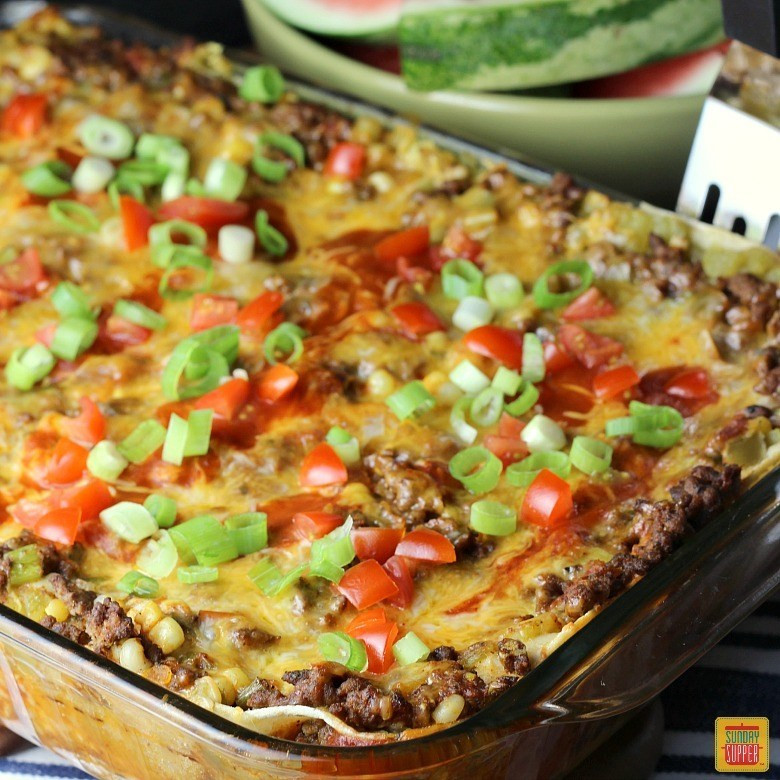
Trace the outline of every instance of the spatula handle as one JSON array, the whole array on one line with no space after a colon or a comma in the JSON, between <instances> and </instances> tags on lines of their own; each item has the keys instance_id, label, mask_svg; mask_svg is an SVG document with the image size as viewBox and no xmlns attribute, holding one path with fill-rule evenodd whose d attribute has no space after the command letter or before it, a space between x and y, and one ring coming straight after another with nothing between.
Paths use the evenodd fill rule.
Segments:
<instances>
[{"instance_id":1,"label":"spatula handle","mask_svg":"<svg viewBox=\"0 0 780 780\"><path fill-rule=\"evenodd\" d=\"M780 57L780 0L722 0L724 20L724 25L727 36L776 57Z\"/></svg>"}]
</instances>

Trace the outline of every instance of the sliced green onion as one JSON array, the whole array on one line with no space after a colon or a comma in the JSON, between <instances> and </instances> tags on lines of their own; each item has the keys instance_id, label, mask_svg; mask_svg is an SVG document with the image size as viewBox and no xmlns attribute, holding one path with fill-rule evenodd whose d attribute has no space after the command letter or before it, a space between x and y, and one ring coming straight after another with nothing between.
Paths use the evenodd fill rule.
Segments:
<instances>
[{"instance_id":1,"label":"sliced green onion","mask_svg":"<svg viewBox=\"0 0 780 780\"><path fill-rule=\"evenodd\" d=\"M311 559L312 565L318 564L322 561L326 561L340 568L345 567L354 560L356 554L350 536L353 526L352 517L347 517L343 524L320 539L314 540L311 546Z\"/></svg>"},{"instance_id":2,"label":"sliced green onion","mask_svg":"<svg viewBox=\"0 0 780 780\"><path fill-rule=\"evenodd\" d=\"M319 636L317 642L320 653L326 661L337 663L355 672L364 672L368 666L368 659L365 645L361 640L354 638L343 632L325 632Z\"/></svg>"},{"instance_id":3,"label":"sliced green onion","mask_svg":"<svg viewBox=\"0 0 780 780\"><path fill-rule=\"evenodd\" d=\"M497 423L503 410L503 396L501 392L492 387L488 387L480 392L473 400L470 409L471 420L481 427L489 426Z\"/></svg>"},{"instance_id":4,"label":"sliced green onion","mask_svg":"<svg viewBox=\"0 0 780 780\"><path fill-rule=\"evenodd\" d=\"M89 207L75 201L55 200L48 203L48 214L53 221L74 232L83 234L97 232L101 226L97 217Z\"/></svg>"},{"instance_id":5,"label":"sliced green onion","mask_svg":"<svg viewBox=\"0 0 780 780\"><path fill-rule=\"evenodd\" d=\"M157 494L152 494L148 496L143 505L150 513L154 518L160 528L168 528L174 525L177 514L177 506L175 501L168 497Z\"/></svg>"},{"instance_id":6,"label":"sliced green onion","mask_svg":"<svg viewBox=\"0 0 780 780\"><path fill-rule=\"evenodd\" d=\"M127 466L129 462L127 458L123 456L116 444L108 440L104 440L97 443L89 453L86 463L88 471L97 478L110 483L116 481Z\"/></svg>"},{"instance_id":7,"label":"sliced green onion","mask_svg":"<svg viewBox=\"0 0 780 780\"><path fill-rule=\"evenodd\" d=\"M326 441L337 453L344 464L348 466L356 465L360 460L360 446L357 438L338 426L333 426L326 436Z\"/></svg>"},{"instance_id":8,"label":"sliced green onion","mask_svg":"<svg viewBox=\"0 0 780 780\"><path fill-rule=\"evenodd\" d=\"M473 329L490 323L493 318L494 312L493 307L486 299L474 296L467 296L461 299L453 315L452 320L454 326L464 331L469 331Z\"/></svg>"},{"instance_id":9,"label":"sliced green onion","mask_svg":"<svg viewBox=\"0 0 780 780\"><path fill-rule=\"evenodd\" d=\"M259 137L258 142L261 147L265 147L269 146L277 149L283 152L294 161L299 168L305 166L305 150L303 146L294 136L274 131L266 131Z\"/></svg>"},{"instance_id":10,"label":"sliced green onion","mask_svg":"<svg viewBox=\"0 0 780 780\"><path fill-rule=\"evenodd\" d=\"M153 578L163 579L172 573L178 562L178 552L168 532L162 529L156 537L148 540L136 558L135 565L143 573Z\"/></svg>"},{"instance_id":11,"label":"sliced green onion","mask_svg":"<svg viewBox=\"0 0 780 780\"><path fill-rule=\"evenodd\" d=\"M90 194L101 192L105 189L114 177L115 173L113 165L107 160L103 158L89 156L81 159L72 176L72 184L75 190L81 193Z\"/></svg>"},{"instance_id":12,"label":"sliced green onion","mask_svg":"<svg viewBox=\"0 0 780 780\"><path fill-rule=\"evenodd\" d=\"M12 586L16 586L39 580L43 577L43 572L41 560L37 545L29 544L7 552L6 557L10 564L8 583Z\"/></svg>"},{"instance_id":13,"label":"sliced green onion","mask_svg":"<svg viewBox=\"0 0 780 780\"><path fill-rule=\"evenodd\" d=\"M322 578L338 585L344 574L344 570L327 560L320 560L310 564L308 575Z\"/></svg>"},{"instance_id":14,"label":"sliced green onion","mask_svg":"<svg viewBox=\"0 0 780 780\"><path fill-rule=\"evenodd\" d=\"M270 224L268 215L266 211L261 209L256 213L255 222L255 230L259 241L263 248L270 254L274 256L280 257L285 255L290 247L287 238L278 230Z\"/></svg>"},{"instance_id":15,"label":"sliced green onion","mask_svg":"<svg viewBox=\"0 0 780 780\"><path fill-rule=\"evenodd\" d=\"M156 159L162 151L181 145L180 142L176 137L162 134L142 133L139 137L134 150L137 157L144 159Z\"/></svg>"},{"instance_id":16,"label":"sliced green onion","mask_svg":"<svg viewBox=\"0 0 780 780\"><path fill-rule=\"evenodd\" d=\"M99 516L106 527L124 540L137 544L156 533L158 529L155 519L144 506L133 502L122 501L102 511Z\"/></svg>"},{"instance_id":17,"label":"sliced green onion","mask_svg":"<svg viewBox=\"0 0 780 780\"><path fill-rule=\"evenodd\" d=\"M500 310L515 308L522 302L524 295L522 283L513 273L497 273L486 278L484 284L485 295L495 309Z\"/></svg>"},{"instance_id":18,"label":"sliced green onion","mask_svg":"<svg viewBox=\"0 0 780 780\"><path fill-rule=\"evenodd\" d=\"M467 488L472 494L482 494L493 490L498 484L502 469L502 461L485 447L475 446L463 450L455 455L450 461L449 466L450 474Z\"/></svg>"},{"instance_id":19,"label":"sliced green onion","mask_svg":"<svg viewBox=\"0 0 780 780\"><path fill-rule=\"evenodd\" d=\"M424 644L414 632L408 632L405 636L394 644L392 649L395 657L399 664L403 666L422 661L427 659L430 653L430 649Z\"/></svg>"},{"instance_id":20,"label":"sliced green onion","mask_svg":"<svg viewBox=\"0 0 780 780\"><path fill-rule=\"evenodd\" d=\"M531 484L538 475L542 469L546 469L554 473L562 479L566 479L569 475L571 470L571 464L569 456L565 453L558 451L548 451L535 453L516 463L511 464L506 471L507 482L516 487L525 487Z\"/></svg>"},{"instance_id":21,"label":"sliced green onion","mask_svg":"<svg viewBox=\"0 0 780 780\"><path fill-rule=\"evenodd\" d=\"M515 532L517 527L517 514L514 508L497 501L487 500L480 500L471 505L470 512L470 525L476 532L494 536L505 536Z\"/></svg>"},{"instance_id":22,"label":"sliced green onion","mask_svg":"<svg viewBox=\"0 0 780 780\"><path fill-rule=\"evenodd\" d=\"M144 462L163 445L166 437L166 428L156 420L147 420L142 422L125 438L118 445L118 452L130 462L136 464Z\"/></svg>"},{"instance_id":23,"label":"sliced green onion","mask_svg":"<svg viewBox=\"0 0 780 780\"><path fill-rule=\"evenodd\" d=\"M255 233L250 229L241 225L225 225L218 231L218 251L223 260L231 264L245 264L250 262L254 254L255 242Z\"/></svg>"},{"instance_id":24,"label":"sliced green onion","mask_svg":"<svg viewBox=\"0 0 780 780\"><path fill-rule=\"evenodd\" d=\"M464 359L450 372L449 379L460 389L467 393L476 393L490 386L490 379L478 368L470 360Z\"/></svg>"},{"instance_id":25,"label":"sliced green onion","mask_svg":"<svg viewBox=\"0 0 780 780\"><path fill-rule=\"evenodd\" d=\"M185 457L205 455L208 451L210 444L213 416L213 409L204 409L202 410L194 410L190 412L188 420L188 429L184 452Z\"/></svg>"},{"instance_id":26,"label":"sliced green onion","mask_svg":"<svg viewBox=\"0 0 780 780\"><path fill-rule=\"evenodd\" d=\"M591 286L594 274L592 269L587 262L579 260L569 260L555 263L543 272L534 285L533 290L534 299L538 307L544 309L550 309L565 305L583 293ZM575 274L580 278L580 282L576 288L567 292L557 293L550 291L549 286L550 279L563 274Z\"/></svg>"},{"instance_id":27,"label":"sliced green onion","mask_svg":"<svg viewBox=\"0 0 780 780\"><path fill-rule=\"evenodd\" d=\"M219 570L215 567L210 567L194 565L186 567L182 567L177 570L177 576L180 582L187 584L196 584L217 581L219 574Z\"/></svg>"},{"instance_id":28,"label":"sliced green onion","mask_svg":"<svg viewBox=\"0 0 780 780\"><path fill-rule=\"evenodd\" d=\"M86 319L96 319L96 315L92 308L89 300L85 293L75 283L64 281L59 283L52 293L51 298L52 304L61 317L74 317Z\"/></svg>"},{"instance_id":29,"label":"sliced green onion","mask_svg":"<svg viewBox=\"0 0 780 780\"><path fill-rule=\"evenodd\" d=\"M206 247L208 238L205 230L200 226L184 220L176 219L155 224L149 228L148 235L149 243L151 247L170 246L180 247L189 245L202 249ZM179 240L185 237L187 244L174 243L174 237Z\"/></svg>"},{"instance_id":30,"label":"sliced green onion","mask_svg":"<svg viewBox=\"0 0 780 780\"><path fill-rule=\"evenodd\" d=\"M543 350L543 346L538 336L533 333L525 333L523 341L522 366L522 378L531 383L537 383L542 381L545 377L546 369Z\"/></svg>"},{"instance_id":31,"label":"sliced green onion","mask_svg":"<svg viewBox=\"0 0 780 780\"><path fill-rule=\"evenodd\" d=\"M566 435L560 426L550 418L542 414L536 414L523 429L520 435L532 453L553 451L562 449L566 444Z\"/></svg>"},{"instance_id":32,"label":"sliced green onion","mask_svg":"<svg viewBox=\"0 0 780 780\"><path fill-rule=\"evenodd\" d=\"M284 180L288 173L288 169L285 163L271 159L256 151L252 160L252 168L261 178L270 183L277 183Z\"/></svg>"},{"instance_id":33,"label":"sliced green onion","mask_svg":"<svg viewBox=\"0 0 780 780\"><path fill-rule=\"evenodd\" d=\"M201 257L205 254L200 247L185 244L169 243L163 243L152 245L150 251L152 263L156 266L164 270L168 268L174 260L179 261L193 257L197 258Z\"/></svg>"},{"instance_id":34,"label":"sliced green onion","mask_svg":"<svg viewBox=\"0 0 780 780\"><path fill-rule=\"evenodd\" d=\"M268 104L275 103L282 97L285 87L284 78L277 67L269 65L262 65L249 68L245 73L239 88L239 94L242 99L252 102L260 102Z\"/></svg>"},{"instance_id":35,"label":"sliced green onion","mask_svg":"<svg viewBox=\"0 0 780 780\"><path fill-rule=\"evenodd\" d=\"M124 159L131 155L135 142L134 134L126 125L118 121L93 114L81 123L78 129L79 137L83 145L91 154L112 159Z\"/></svg>"},{"instance_id":36,"label":"sliced green onion","mask_svg":"<svg viewBox=\"0 0 780 780\"><path fill-rule=\"evenodd\" d=\"M300 579L307 567L302 564L283 575L276 565L266 558L256 564L248 573L251 580L267 597L274 597L279 595Z\"/></svg>"},{"instance_id":37,"label":"sliced green onion","mask_svg":"<svg viewBox=\"0 0 780 780\"><path fill-rule=\"evenodd\" d=\"M678 442L682 435L684 424L683 416L674 408L667 406L654 406L632 401L629 406L630 416L609 420L606 425L606 432L608 436L615 436L631 434L634 442L639 444L660 448L669 448Z\"/></svg>"},{"instance_id":38,"label":"sliced green onion","mask_svg":"<svg viewBox=\"0 0 780 780\"><path fill-rule=\"evenodd\" d=\"M436 404L436 399L425 387L421 381L417 380L408 383L385 399L386 404L399 419L403 420L413 417L417 417L433 409Z\"/></svg>"},{"instance_id":39,"label":"sliced green onion","mask_svg":"<svg viewBox=\"0 0 780 780\"><path fill-rule=\"evenodd\" d=\"M168 172L167 168L163 165L150 160L130 160L120 165L116 176L125 182L130 181L134 182L143 187L160 185L163 182Z\"/></svg>"},{"instance_id":40,"label":"sliced green onion","mask_svg":"<svg viewBox=\"0 0 780 780\"><path fill-rule=\"evenodd\" d=\"M5 376L11 385L22 391L28 391L39 381L48 375L56 364L56 360L48 348L41 344L37 343L28 348L20 347L13 351L5 368Z\"/></svg>"},{"instance_id":41,"label":"sliced green onion","mask_svg":"<svg viewBox=\"0 0 780 780\"><path fill-rule=\"evenodd\" d=\"M116 584L116 588L126 593L140 597L149 598L154 598L159 592L159 583L153 578L145 575L137 571L132 571L125 574Z\"/></svg>"},{"instance_id":42,"label":"sliced green onion","mask_svg":"<svg viewBox=\"0 0 780 780\"><path fill-rule=\"evenodd\" d=\"M456 300L461 300L469 295L479 297L483 295L484 276L481 270L471 261L463 259L453 259L444 264L441 271L442 288L446 297Z\"/></svg>"},{"instance_id":43,"label":"sliced green onion","mask_svg":"<svg viewBox=\"0 0 780 780\"><path fill-rule=\"evenodd\" d=\"M214 158L208 166L203 182L205 191L208 196L233 201L239 197L244 187L247 177L247 172L244 167L230 160L223 158Z\"/></svg>"},{"instance_id":44,"label":"sliced green onion","mask_svg":"<svg viewBox=\"0 0 780 780\"><path fill-rule=\"evenodd\" d=\"M614 437L625 435L633 435L637 428L637 418L632 416L627 416L616 418L606 421L605 430L607 436Z\"/></svg>"},{"instance_id":45,"label":"sliced green onion","mask_svg":"<svg viewBox=\"0 0 780 780\"><path fill-rule=\"evenodd\" d=\"M188 340L216 351L220 353L231 366L238 358L240 328L234 325L221 325L204 330L192 336ZM303 331L298 329L303 336Z\"/></svg>"},{"instance_id":46,"label":"sliced green onion","mask_svg":"<svg viewBox=\"0 0 780 780\"><path fill-rule=\"evenodd\" d=\"M597 439L586 436L575 436L570 451L570 458L573 465L585 474L592 475L606 471L610 467L613 451L612 447Z\"/></svg>"},{"instance_id":47,"label":"sliced green onion","mask_svg":"<svg viewBox=\"0 0 780 780\"><path fill-rule=\"evenodd\" d=\"M306 332L301 328L293 323L285 322L280 325L269 333L264 340L264 354L267 362L273 365L280 361L289 364L296 362L303 353L303 345L302 338L306 336Z\"/></svg>"},{"instance_id":48,"label":"sliced green onion","mask_svg":"<svg viewBox=\"0 0 780 780\"><path fill-rule=\"evenodd\" d=\"M195 178L189 178L186 183L185 190L186 194L192 196L201 197L206 195L205 189L202 183Z\"/></svg>"},{"instance_id":49,"label":"sliced green onion","mask_svg":"<svg viewBox=\"0 0 780 780\"><path fill-rule=\"evenodd\" d=\"M492 380L491 386L505 396L511 397L517 394L523 384L523 379L519 373L504 366L499 366Z\"/></svg>"},{"instance_id":50,"label":"sliced green onion","mask_svg":"<svg viewBox=\"0 0 780 780\"><path fill-rule=\"evenodd\" d=\"M466 420L466 413L470 410L472 402L472 397L465 396L459 399L453 406L450 417L450 422L457 437L465 444L472 444L475 440L478 434L477 429L469 424Z\"/></svg>"},{"instance_id":51,"label":"sliced green onion","mask_svg":"<svg viewBox=\"0 0 780 780\"><path fill-rule=\"evenodd\" d=\"M532 383L525 383L520 395L513 401L505 405L505 410L512 416L520 416L528 411L537 403L540 394L538 389Z\"/></svg>"},{"instance_id":52,"label":"sliced green onion","mask_svg":"<svg viewBox=\"0 0 780 780\"><path fill-rule=\"evenodd\" d=\"M208 566L213 566L235 560L240 555L234 538L225 532L221 539L206 549L198 550L195 551L196 559L199 565Z\"/></svg>"},{"instance_id":53,"label":"sliced green onion","mask_svg":"<svg viewBox=\"0 0 780 780\"><path fill-rule=\"evenodd\" d=\"M265 513L259 512L250 512L228 518L225 522L225 528L235 544L239 554L243 556L251 554L267 547L268 542L267 525L267 517Z\"/></svg>"},{"instance_id":54,"label":"sliced green onion","mask_svg":"<svg viewBox=\"0 0 780 780\"><path fill-rule=\"evenodd\" d=\"M162 201L167 202L177 199L185 194L187 181L186 175L175 172L169 172L165 178L161 186L160 195Z\"/></svg>"},{"instance_id":55,"label":"sliced green onion","mask_svg":"<svg viewBox=\"0 0 780 780\"><path fill-rule=\"evenodd\" d=\"M158 290L163 297L170 300L187 300L197 293L207 292L211 287L214 273L212 259L205 255L175 255L169 263L159 283ZM203 280L200 285L190 288L171 287L170 283L175 276L177 271L184 268L197 269L203 273Z\"/></svg>"},{"instance_id":56,"label":"sliced green onion","mask_svg":"<svg viewBox=\"0 0 780 780\"><path fill-rule=\"evenodd\" d=\"M183 523L174 526L169 529L170 538L174 543L181 560L190 565L196 561L196 555L202 551L221 544L227 536L226 531L216 518L210 515L202 515L193 518Z\"/></svg>"},{"instance_id":57,"label":"sliced green onion","mask_svg":"<svg viewBox=\"0 0 780 780\"><path fill-rule=\"evenodd\" d=\"M71 183L65 180L71 173L70 167L62 161L49 161L35 166L24 171L21 176L22 183L27 191L40 196L49 198L64 195L72 189Z\"/></svg>"},{"instance_id":58,"label":"sliced green onion","mask_svg":"<svg viewBox=\"0 0 780 780\"><path fill-rule=\"evenodd\" d=\"M141 203L145 203L145 193L142 185L134 179L118 176L108 185L107 191L112 205L115 210L119 210L120 204L119 198L121 194L128 194Z\"/></svg>"},{"instance_id":59,"label":"sliced green onion","mask_svg":"<svg viewBox=\"0 0 780 780\"><path fill-rule=\"evenodd\" d=\"M165 178L172 173L181 176L183 180L189 172L190 160L190 155L187 149L181 145L174 145L160 151L156 158L157 163L163 166L166 170L167 174Z\"/></svg>"},{"instance_id":60,"label":"sliced green onion","mask_svg":"<svg viewBox=\"0 0 780 780\"><path fill-rule=\"evenodd\" d=\"M187 421L174 413L170 417L163 447L162 456L162 461L176 465L181 465L183 461L189 427Z\"/></svg>"},{"instance_id":61,"label":"sliced green onion","mask_svg":"<svg viewBox=\"0 0 780 780\"><path fill-rule=\"evenodd\" d=\"M51 353L63 360L72 361L92 346L98 336L98 324L91 319L86 319L78 317L69 317L62 320L55 330L51 345Z\"/></svg>"},{"instance_id":62,"label":"sliced green onion","mask_svg":"<svg viewBox=\"0 0 780 780\"><path fill-rule=\"evenodd\" d=\"M127 321L148 329L158 331L164 329L168 323L167 319L162 315L148 307L136 301L124 299L118 299L114 306L114 314Z\"/></svg>"}]
</instances>

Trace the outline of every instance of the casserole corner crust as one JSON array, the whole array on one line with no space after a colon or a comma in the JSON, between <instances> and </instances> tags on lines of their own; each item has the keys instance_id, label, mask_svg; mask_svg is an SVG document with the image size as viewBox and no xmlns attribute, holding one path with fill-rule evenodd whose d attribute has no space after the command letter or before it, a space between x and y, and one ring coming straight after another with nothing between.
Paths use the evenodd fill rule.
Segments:
<instances>
[{"instance_id":1,"label":"casserole corner crust","mask_svg":"<svg viewBox=\"0 0 780 780\"><path fill-rule=\"evenodd\" d=\"M0 582L4 603L69 639L246 726L301 742L350 745L409 738L470 716L511 687L583 624L717 514L777 461L780 305L777 255L724 234L615 201L558 174L546 188L526 183L501 166L460 159L404 125L383 126L373 117L348 118L287 92L263 102L240 97L241 79L214 43L160 51L120 44L46 10L0 36L0 362L6 366L0 406ZM91 138L83 123L96 115L122 124L136 144L122 157L105 157L124 136L115 126ZM181 223L150 247L147 227L177 219L202 228L188 233L195 246L177 249ZM174 516L165 518L151 496L175 501ZM195 411L206 412L211 433L196 430ZM177 192L173 159L188 161ZM235 244L254 234L249 257ZM231 174L246 175L231 198ZM135 448L127 440L145 422Z\"/></svg>"}]
</instances>

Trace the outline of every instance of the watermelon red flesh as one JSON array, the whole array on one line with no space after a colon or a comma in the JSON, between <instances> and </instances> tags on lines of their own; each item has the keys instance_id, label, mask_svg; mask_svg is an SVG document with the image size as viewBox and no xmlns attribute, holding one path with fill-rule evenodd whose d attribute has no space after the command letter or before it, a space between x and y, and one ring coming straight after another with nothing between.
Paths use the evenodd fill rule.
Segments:
<instances>
[{"instance_id":1,"label":"watermelon red flesh","mask_svg":"<svg viewBox=\"0 0 780 780\"><path fill-rule=\"evenodd\" d=\"M730 43L726 41L706 49L653 63L617 74L576 84L574 88L575 96L585 98L627 98L692 95L708 93L722 66Z\"/></svg>"}]
</instances>

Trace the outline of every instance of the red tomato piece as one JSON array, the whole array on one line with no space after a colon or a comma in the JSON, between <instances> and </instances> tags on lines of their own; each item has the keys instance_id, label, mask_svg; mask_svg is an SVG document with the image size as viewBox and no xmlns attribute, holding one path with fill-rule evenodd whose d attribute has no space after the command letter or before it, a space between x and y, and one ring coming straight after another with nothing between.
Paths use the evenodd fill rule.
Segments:
<instances>
[{"instance_id":1,"label":"red tomato piece","mask_svg":"<svg viewBox=\"0 0 780 780\"><path fill-rule=\"evenodd\" d=\"M340 593L348 599L355 608L361 610L394 596L398 593L398 589L394 581L376 560L368 559L347 569L336 587Z\"/></svg>"},{"instance_id":2,"label":"red tomato piece","mask_svg":"<svg viewBox=\"0 0 780 780\"><path fill-rule=\"evenodd\" d=\"M250 398L250 384L248 380L238 377L234 377L198 399L195 404L195 409L212 409L217 417L227 420L233 420Z\"/></svg>"},{"instance_id":3,"label":"red tomato piece","mask_svg":"<svg viewBox=\"0 0 780 780\"><path fill-rule=\"evenodd\" d=\"M199 331L233 322L239 310L238 302L230 297L198 293L193 296L192 307L190 317L190 328L194 331Z\"/></svg>"},{"instance_id":4,"label":"red tomato piece","mask_svg":"<svg viewBox=\"0 0 780 780\"><path fill-rule=\"evenodd\" d=\"M605 364L612 358L622 354L624 348L623 344L608 337L592 333L578 325L566 324L559 328L558 337L563 346L576 360L589 369L600 367Z\"/></svg>"},{"instance_id":5,"label":"red tomato piece","mask_svg":"<svg viewBox=\"0 0 780 780\"><path fill-rule=\"evenodd\" d=\"M500 459L505 466L510 465L528 454L528 449L525 443L521 439L514 437L508 437L492 434L484 437L484 446Z\"/></svg>"},{"instance_id":6,"label":"red tomato piece","mask_svg":"<svg viewBox=\"0 0 780 780\"><path fill-rule=\"evenodd\" d=\"M106 437L106 421L98 406L89 398L85 396L80 399L81 411L78 416L64 419L60 426L64 435L76 442L87 447L93 446Z\"/></svg>"},{"instance_id":7,"label":"red tomato piece","mask_svg":"<svg viewBox=\"0 0 780 780\"><path fill-rule=\"evenodd\" d=\"M39 329L35 332L35 339L49 348L51 347L56 330L58 326L56 322Z\"/></svg>"},{"instance_id":8,"label":"red tomato piece","mask_svg":"<svg viewBox=\"0 0 780 780\"><path fill-rule=\"evenodd\" d=\"M411 228L394 233L379 241L374 247L374 253L381 261L390 262L403 256L410 257L425 252L429 246L430 238L428 225Z\"/></svg>"},{"instance_id":9,"label":"red tomato piece","mask_svg":"<svg viewBox=\"0 0 780 780\"><path fill-rule=\"evenodd\" d=\"M571 302L561 313L561 318L570 321L588 320L612 316L616 310L611 301L597 288L591 287Z\"/></svg>"},{"instance_id":10,"label":"red tomato piece","mask_svg":"<svg viewBox=\"0 0 780 780\"><path fill-rule=\"evenodd\" d=\"M302 486L315 487L346 483L348 476L346 467L332 447L324 441L313 448L304 458L299 474L299 481Z\"/></svg>"},{"instance_id":11,"label":"red tomato piece","mask_svg":"<svg viewBox=\"0 0 780 780\"><path fill-rule=\"evenodd\" d=\"M349 142L336 143L330 150L323 167L325 175L351 180L357 180L362 174L365 166L366 156L366 148L361 144Z\"/></svg>"},{"instance_id":12,"label":"red tomato piece","mask_svg":"<svg viewBox=\"0 0 780 780\"><path fill-rule=\"evenodd\" d=\"M155 221L153 214L144 204L131 197L124 195L119 197L119 208L122 224L125 243L127 250L132 252L148 245L148 231Z\"/></svg>"},{"instance_id":13,"label":"red tomato piece","mask_svg":"<svg viewBox=\"0 0 780 780\"><path fill-rule=\"evenodd\" d=\"M208 231L215 232L225 225L240 223L244 220L249 212L249 206L243 201L227 201L202 197L184 196L162 204L158 211L159 217L163 220L181 219L199 225Z\"/></svg>"},{"instance_id":14,"label":"red tomato piece","mask_svg":"<svg viewBox=\"0 0 780 780\"><path fill-rule=\"evenodd\" d=\"M258 395L261 400L268 401L274 403L289 395L297 385L299 380L299 376L295 370L284 364L280 363L268 368L262 375L258 387Z\"/></svg>"},{"instance_id":15,"label":"red tomato piece","mask_svg":"<svg viewBox=\"0 0 780 780\"><path fill-rule=\"evenodd\" d=\"M599 374L593 379L593 390L596 397L603 400L612 398L617 396L639 383L640 377L633 367L629 365L622 365L612 369L610 369Z\"/></svg>"},{"instance_id":16,"label":"red tomato piece","mask_svg":"<svg viewBox=\"0 0 780 780\"><path fill-rule=\"evenodd\" d=\"M30 294L40 284L46 280L46 277L37 248L27 248L14 261L0 265L0 289L13 293Z\"/></svg>"},{"instance_id":17,"label":"red tomato piece","mask_svg":"<svg viewBox=\"0 0 780 780\"><path fill-rule=\"evenodd\" d=\"M451 542L441 534L428 528L417 528L406 535L396 547L395 556L402 556L421 561L434 564L453 563L456 559L456 552Z\"/></svg>"},{"instance_id":18,"label":"red tomato piece","mask_svg":"<svg viewBox=\"0 0 780 780\"><path fill-rule=\"evenodd\" d=\"M112 505L115 501L108 486L100 480L93 478L89 478L83 483L63 490L53 491L51 501L52 505L56 508L77 508L81 510L83 521L95 519L103 510Z\"/></svg>"},{"instance_id":19,"label":"red tomato piece","mask_svg":"<svg viewBox=\"0 0 780 780\"><path fill-rule=\"evenodd\" d=\"M33 527L33 532L42 539L69 546L74 543L82 517L82 510L78 508L59 508L51 511L42 516Z\"/></svg>"},{"instance_id":20,"label":"red tomato piece","mask_svg":"<svg viewBox=\"0 0 780 780\"><path fill-rule=\"evenodd\" d=\"M366 649L368 664L368 671L377 674L382 674L388 671L394 663L392 648L398 636L399 631L396 622L382 622L374 620L348 632L351 636L364 642Z\"/></svg>"},{"instance_id":21,"label":"red tomato piece","mask_svg":"<svg viewBox=\"0 0 780 780\"><path fill-rule=\"evenodd\" d=\"M481 242L470 237L463 228L462 226L456 224L449 229L443 240L441 247L441 252L444 256L444 262L452 258L462 258L467 259L473 262L477 261L482 251L483 247Z\"/></svg>"},{"instance_id":22,"label":"red tomato piece","mask_svg":"<svg viewBox=\"0 0 780 780\"><path fill-rule=\"evenodd\" d=\"M10 133L19 138L29 138L37 134L45 124L48 103L46 95L34 93L32 94L19 94L14 97L4 110L0 119L0 130Z\"/></svg>"},{"instance_id":23,"label":"red tomato piece","mask_svg":"<svg viewBox=\"0 0 780 780\"><path fill-rule=\"evenodd\" d=\"M686 399L701 399L709 396L712 392L712 388L708 372L700 368L690 368L681 371L668 380L664 386L664 391L670 395Z\"/></svg>"},{"instance_id":24,"label":"red tomato piece","mask_svg":"<svg viewBox=\"0 0 780 780\"><path fill-rule=\"evenodd\" d=\"M464 338L465 345L473 352L498 361L508 367L519 371L522 367L522 354L523 332L494 325L484 325L469 331Z\"/></svg>"},{"instance_id":25,"label":"red tomato piece","mask_svg":"<svg viewBox=\"0 0 780 780\"><path fill-rule=\"evenodd\" d=\"M296 535L302 539L318 539L342 525L344 521L340 515L319 511L308 511L306 512L299 512L294 515L291 522Z\"/></svg>"},{"instance_id":26,"label":"red tomato piece","mask_svg":"<svg viewBox=\"0 0 780 780\"><path fill-rule=\"evenodd\" d=\"M151 337L152 331L144 327L113 314L100 322L99 342L106 344L112 349L119 349L144 343Z\"/></svg>"},{"instance_id":27,"label":"red tomato piece","mask_svg":"<svg viewBox=\"0 0 780 780\"><path fill-rule=\"evenodd\" d=\"M574 364L573 358L554 341L548 341L543 343L543 349L546 371L547 374L555 373L569 367Z\"/></svg>"},{"instance_id":28,"label":"red tomato piece","mask_svg":"<svg viewBox=\"0 0 780 780\"><path fill-rule=\"evenodd\" d=\"M351 621L344 630L351 635L353 631L361 629L374 623L378 623L383 624L388 622L384 608L379 606L360 611Z\"/></svg>"},{"instance_id":29,"label":"red tomato piece","mask_svg":"<svg viewBox=\"0 0 780 780\"><path fill-rule=\"evenodd\" d=\"M75 482L81 478L86 468L86 462L88 454L88 450L66 437L61 437L49 455L47 464L41 478L41 484L48 485L66 485Z\"/></svg>"},{"instance_id":30,"label":"red tomato piece","mask_svg":"<svg viewBox=\"0 0 780 780\"><path fill-rule=\"evenodd\" d=\"M418 301L396 305L391 312L398 321L405 334L411 338L423 336L436 331L441 331L445 329L438 316L425 304Z\"/></svg>"},{"instance_id":31,"label":"red tomato piece","mask_svg":"<svg viewBox=\"0 0 780 780\"><path fill-rule=\"evenodd\" d=\"M498 428L498 435L503 437L519 439L525 426L524 422L503 411L499 421Z\"/></svg>"},{"instance_id":32,"label":"red tomato piece","mask_svg":"<svg viewBox=\"0 0 780 780\"><path fill-rule=\"evenodd\" d=\"M373 559L383 564L393 555L398 544L403 536L403 529L373 527L354 528L351 534L351 538L357 558L361 560Z\"/></svg>"},{"instance_id":33,"label":"red tomato piece","mask_svg":"<svg viewBox=\"0 0 780 780\"><path fill-rule=\"evenodd\" d=\"M261 330L268 322L274 313L279 310L284 300L283 295L277 291L266 291L250 302L240 310L236 316L236 323L244 333Z\"/></svg>"},{"instance_id":34,"label":"red tomato piece","mask_svg":"<svg viewBox=\"0 0 780 780\"><path fill-rule=\"evenodd\" d=\"M398 593L394 596L385 600L391 605L400 608L406 608L411 605L414 593L414 582L412 573L406 559L398 555L393 555L384 563L384 568L396 585L398 589Z\"/></svg>"},{"instance_id":35,"label":"red tomato piece","mask_svg":"<svg viewBox=\"0 0 780 780\"><path fill-rule=\"evenodd\" d=\"M522 519L526 522L549 528L558 524L569 515L573 507L572 493L569 484L548 469L542 469L528 488L522 504L521 513Z\"/></svg>"}]
</instances>

